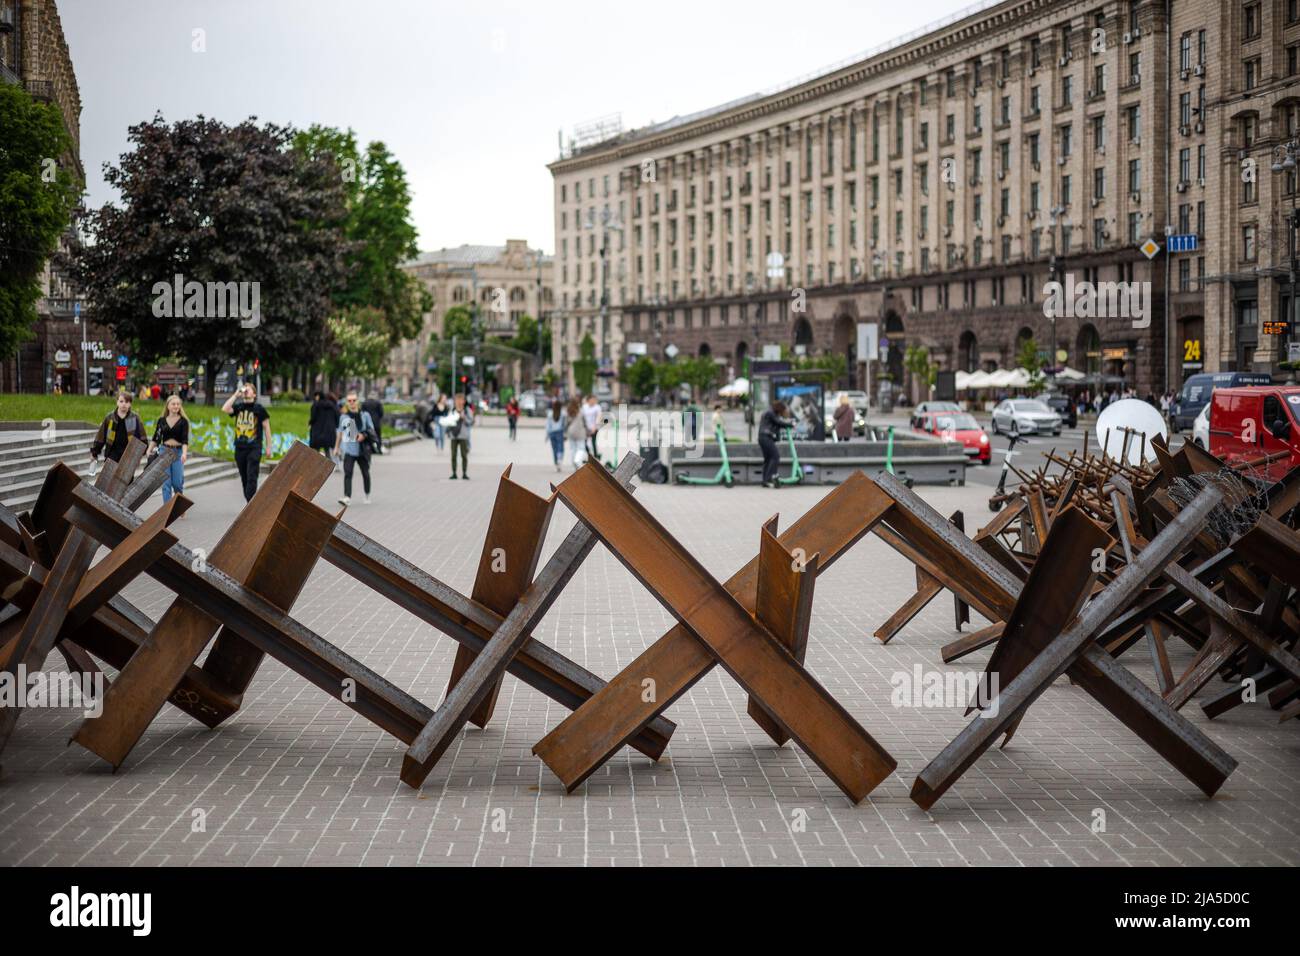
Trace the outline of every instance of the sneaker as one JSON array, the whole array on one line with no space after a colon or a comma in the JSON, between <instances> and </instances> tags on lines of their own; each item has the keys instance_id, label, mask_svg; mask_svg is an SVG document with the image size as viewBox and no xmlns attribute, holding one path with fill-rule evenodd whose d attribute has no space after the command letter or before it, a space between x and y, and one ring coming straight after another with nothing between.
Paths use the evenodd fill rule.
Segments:
<instances>
[{"instance_id":1,"label":"sneaker","mask_svg":"<svg viewBox=\"0 0 1300 956\"><path fill-rule=\"evenodd\" d=\"M467 473L462 476L462 480L469 480L469 477Z\"/></svg>"},{"instance_id":2,"label":"sneaker","mask_svg":"<svg viewBox=\"0 0 1300 956\"><path fill-rule=\"evenodd\" d=\"M458 475L454 473L450 476L450 480L456 480L458 477Z\"/></svg>"},{"instance_id":3,"label":"sneaker","mask_svg":"<svg viewBox=\"0 0 1300 956\"><path fill-rule=\"evenodd\" d=\"M343 505L346 506L350 505L350 498L346 496L338 498L338 502Z\"/></svg>"},{"instance_id":4,"label":"sneaker","mask_svg":"<svg viewBox=\"0 0 1300 956\"><path fill-rule=\"evenodd\" d=\"M368 505L372 503L370 496L366 495L363 499L364 504Z\"/></svg>"}]
</instances>

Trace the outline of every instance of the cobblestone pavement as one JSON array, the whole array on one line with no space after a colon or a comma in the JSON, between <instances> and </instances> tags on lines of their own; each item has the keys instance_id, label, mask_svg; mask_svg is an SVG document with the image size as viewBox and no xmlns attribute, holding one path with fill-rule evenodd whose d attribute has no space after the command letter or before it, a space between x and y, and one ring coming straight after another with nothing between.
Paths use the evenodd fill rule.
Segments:
<instances>
[{"instance_id":1,"label":"cobblestone pavement","mask_svg":"<svg viewBox=\"0 0 1300 956\"><path fill-rule=\"evenodd\" d=\"M929 814L907 799L914 775L965 725L961 707L891 707L891 675L918 667L943 671L938 647L952 638L951 600L937 600L886 647L871 632L913 591L913 568L870 536L818 579L808 663L813 673L899 761L898 772L855 808L794 744L777 750L745 714L745 695L718 667L668 712L679 728L659 765L625 749L571 796L529 751L566 711L509 676L489 730L466 730L417 794L398 781L404 747L276 662L265 662L238 715L211 732L170 708L159 717L118 774L68 740L79 719L72 711L27 711L7 751L0 783L0 863L141 865L522 864L656 865L1074 865L1295 864L1300 862L1300 734L1262 706L1243 706L1210 723L1193 703L1183 712L1241 762L1218 796L1211 801L1064 678L1033 706L1009 749L987 753ZM475 430L471 482L449 482L446 456L429 441L408 445L375 462L374 504L349 507L348 521L462 591L469 590L498 475L514 459L514 478L543 493L555 475L540 428L528 421L513 445L495 422ZM456 644L321 562L294 609L295 616L430 705L442 698ZM670 617L604 549L597 546L535 635L601 676L611 676L671 625ZM784 528L825 492L819 488L685 488L644 486L637 496L722 579L755 553L761 521L780 510ZM235 481L197 489L195 508L175 527L187 546L211 548L243 502ZM920 488L941 511L964 508L972 527L984 518L987 488ZM127 595L155 618L171 599L159 585L134 583ZM558 505L546 550L555 548L574 520ZM1148 683L1153 674L1137 652L1124 659ZM339 474L317 499L328 506L342 492ZM981 668L987 651L964 664Z\"/></svg>"}]
</instances>

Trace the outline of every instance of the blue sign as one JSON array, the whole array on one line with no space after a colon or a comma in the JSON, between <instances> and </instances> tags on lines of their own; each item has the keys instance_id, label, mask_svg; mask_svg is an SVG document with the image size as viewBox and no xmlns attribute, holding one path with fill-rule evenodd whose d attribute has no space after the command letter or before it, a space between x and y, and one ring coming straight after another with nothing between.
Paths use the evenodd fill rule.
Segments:
<instances>
[{"instance_id":1,"label":"blue sign","mask_svg":"<svg viewBox=\"0 0 1300 956\"><path fill-rule=\"evenodd\" d=\"M1183 235L1172 235L1168 237L1167 244L1167 251L1170 253L1187 252L1193 252L1198 250L1198 238L1196 234L1185 234Z\"/></svg>"},{"instance_id":2,"label":"blue sign","mask_svg":"<svg viewBox=\"0 0 1300 956\"><path fill-rule=\"evenodd\" d=\"M129 366L129 358L125 355L118 355L116 361L117 366L125 367Z\"/></svg>"},{"instance_id":3,"label":"blue sign","mask_svg":"<svg viewBox=\"0 0 1300 956\"><path fill-rule=\"evenodd\" d=\"M73 307L73 311L75 319L79 319L81 312L81 306L79 301L75 301Z\"/></svg>"}]
</instances>

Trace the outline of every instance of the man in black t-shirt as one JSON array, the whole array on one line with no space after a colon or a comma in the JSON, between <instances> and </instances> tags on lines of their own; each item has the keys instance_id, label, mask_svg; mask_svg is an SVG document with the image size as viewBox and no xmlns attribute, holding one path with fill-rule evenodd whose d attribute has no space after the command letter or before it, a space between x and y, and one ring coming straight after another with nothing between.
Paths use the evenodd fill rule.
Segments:
<instances>
[{"instance_id":1,"label":"man in black t-shirt","mask_svg":"<svg viewBox=\"0 0 1300 956\"><path fill-rule=\"evenodd\" d=\"M227 399L222 408L223 412L235 418L235 431L234 444L236 464L240 475L246 502L251 500L257 491L260 463L264 446L269 448L271 441L271 432L268 412L257 400L256 388L250 383L246 383Z\"/></svg>"}]
</instances>

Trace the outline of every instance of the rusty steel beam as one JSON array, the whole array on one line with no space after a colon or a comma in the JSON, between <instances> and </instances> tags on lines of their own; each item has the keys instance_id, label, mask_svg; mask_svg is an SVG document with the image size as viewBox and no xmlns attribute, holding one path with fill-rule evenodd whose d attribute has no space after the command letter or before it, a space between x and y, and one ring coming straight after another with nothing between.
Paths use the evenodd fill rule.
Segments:
<instances>
[{"instance_id":1,"label":"rusty steel beam","mask_svg":"<svg viewBox=\"0 0 1300 956\"><path fill-rule=\"evenodd\" d=\"M782 547L776 535L779 520L774 515L761 529L755 616L801 665L805 660L811 616L814 585L820 556L815 554L801 560L794 560L792 555ZM791 738L779 722L761 703L751 696L748 701L747 712L778 746L782 746Z\"/></svg>"},{"instance_id":2,"label":"rusty steel beam","mask_svg":"<svg viewBox=\"0 0 1300 956\"><path fill-rule=\"evenodd\" d=\"M501 477L480 556L476 577L470 599L504 616L508 615L532 580L548 528L554 499L540 497L509 479L512 466L508 465ZM500 674L487 689L468 721L484 729L491 718L504 675ZM447 692L449 696L468 670L477 654L461 643L457 648Z\"/></svg>"},{"instance_id":3,"label":"rusty steel beam","mask_svg":"<svg viewBox=\"0 0 1300 956\"><path fill-rule=\"evenodd\" d=\"M480 654L505 619L478 604L346 524L340 523L324 552L324 559L398 606ZM507 672L568 709L576 710L606 686L602 679L530 636L507 666ZM637 731L628 743L652 759L658 760L676 727L668 719L653 715L651 720Z\"/></svg>"},{"instance_id":4,"label":"rusty steel beam","mask_svg":"<svg viewBox=\"0 0 1300 956\"><path fill-rule=\"evenodd\" d=\"M175 690L186 671L221 628L222 618L206 613L187 599L188 595L181 593L159 620L147 643L140 647L106 693L101 715L93 721L82 725L75 740L116 767L120 765ZM310 500L333 472L333 463L299 442L292 448L237 517L206 559L194 558L196 565L219 569L241 584L247 577L290 492L296 491ZM234 672L231 660L248 652L242 638L224 632L209 654L202 669L220 683L230 686L236 693L245 690L222 676ZM82 489L78 489L73 498L83 505ZM175 546L166 553L175 554Z\"/></svg>"},{"instance_id":5,"label":"rusty steel beam","mask_svg":"<svg viewBox=\"0 0 1300 956\"><path fill-rule=\"evenodd\" d=\"M31 671L39 670L55 646L65 626L74 597L98 549L98 543L84 532L68 530L45 582L28 614L22 630L8 657L6 672L14 675L20 665ZM112 499L121 498L146 448L145 443L131 437L119 461L106 464L96 479L95 487ZM15 705L0 709L0 754L4 751L23 709ZM55 470L67 467L56 465Z\"/></svg>"},{"instance_id":6,"label":"rusty steel beam","mask_svg":"<svg viewBox=\"0 0 1300 956\"><path fill-rule=\"evenodd\" d=\"M409 749L403 762L402 780L417 789L457 735L493 688L497 687L510 664L530 639L530 635L596 544L597 539L586 526L578 521L526 591L516 600L481 652L473 656L458 682L453 685L444 701ZM642 458L629 452L614 473L614 479L626 488L642 466ZM553 506L553 498L532 503L527 510L533 514L533 528L542 536ZM523 554L511 559L536 562L535 552L525 537L518 542ZM490 530L488 540L494 540L494 534ZM532 570L529 566L526 577L531 577Z\"/></svg>"},{"instance_id":7,"label":"rusty steel beam","mask_svg":"<svg viewBox=\"0 0 1300 956\"><path fill-rule=\"evenodd\" d=\"M257 647L362 716L407 744L411 742L432 715L432 710L276 607L209 562L201 572L195 553L178 543L150 566L146 573L206 615L223 622ZM141 519L92 489L80 488L68 513L70 523L110 546L123 540ZM132 661L147 649L143 646Z\"/></svg>"},{"instance_id":8,"label":"rusty steel beam","mask_svg":"<svg viewBox=\"0 0 1300 956\"><path fill-rule=\"evenodd\" d=\"M897 763L733 596L621 486L600 465L589 463L569 476L556 490L562 500L715 658L854 803L860 801L893 771Z\"/></svg>"},{"instance_id":9,"label":"rusty steel beam","mask_svg":"<svg viewBox=\"0 0 1300 956\"><path fill-rule=\"evenodd\" d=\"M548 733L533 749L570 792L667 709L717 664L713 654L683 625L678 623L608 682L606 686ZM859 470L831 490L777 539L787 550L820 555L819 572L823 571L873 528L893 503L870 479ZM758 561L756 556L727 581L724 588L751 614L756 606ZM646 699L646 680L653 681L654 699Z\"/></svg>"},{"instance_id":10,"label":"rusty steel beam","mask_svg":"<svg viewBox=\"0 0 1300 956\"><path fill-rule=\"evenodd\" d=\"M917 804L928 810L1001 734L1019 720L1029 705L1055 680L1073 668L1073 675L1089 692L1206 793L1214 794L1237 763L1099 648L1089 646L1106 623L1116 617L1186 549L1222 498L1218 491L1210 487L1202 492L1098 595L1088 602L1066 630L1049 642L996 697L997 712L976 717L917 777L911 795Z\"/></svg>"}]
</instances>

